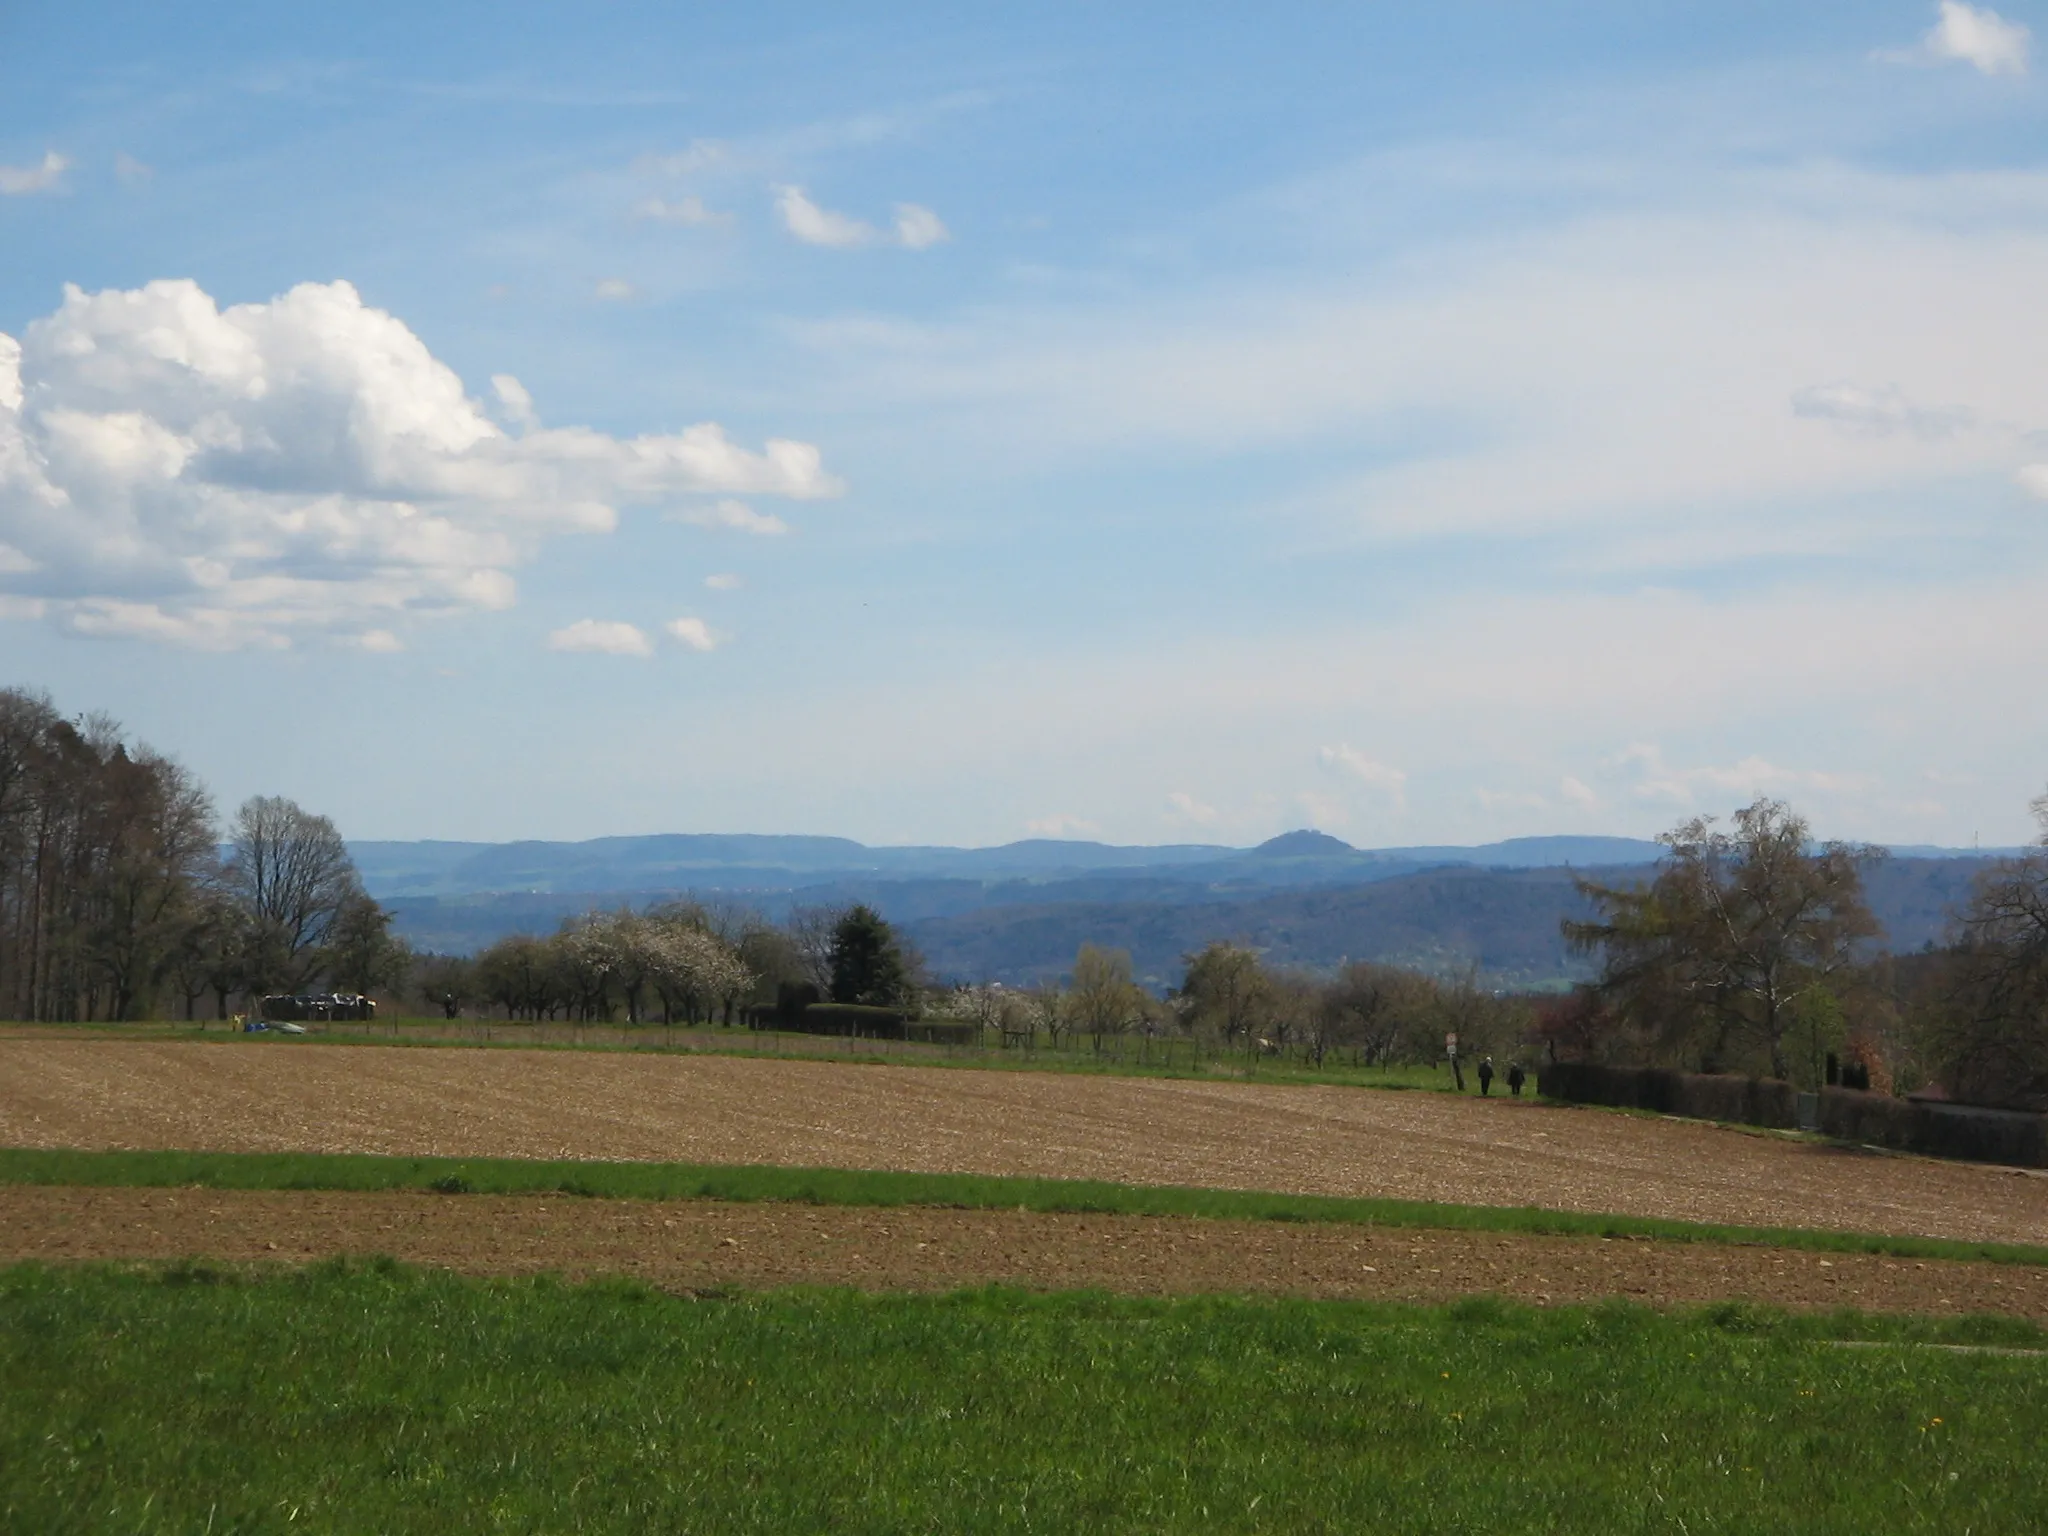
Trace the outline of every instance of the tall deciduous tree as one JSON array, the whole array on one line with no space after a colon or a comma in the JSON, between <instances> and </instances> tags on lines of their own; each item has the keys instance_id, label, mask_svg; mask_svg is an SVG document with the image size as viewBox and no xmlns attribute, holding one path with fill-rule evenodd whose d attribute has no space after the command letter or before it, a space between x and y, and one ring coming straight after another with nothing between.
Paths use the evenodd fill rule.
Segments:
<instances>
[{"instance_id":1,"label":"tall deciduous tree","mask_svg":"<svg viewBox=\"0 0 2048 1536\"><path fill-rule=\"evenodd\" d=\"M247 801L238 809L231 832L232 853L224 878L250 920L248 983L252 989L300 990L319 974L328 962L326 948L338 917L362 892L357 873L341 835L327 817L308 812L287 798L258 796Z\"/></svg>"},{"instance_id":2,"label":"tall deciduous tree","mask_svg":"<svg viewBox=\"0 0 2048 1536\"><path fill-rule=\"evenodd\" d=\"M1808 824L1781 802L1762 798L1734 814L1732 828L1718 831L1710 818L1693 818L1659 840L1670 850L1648 885L1624 890L1581 879L1577 886L1597 911L1593 920L1564 922L1565 937L1576 949L1603 957L1598 991L1606 1004L1664 1056L1720 1071L1760 1056L1776 1076L1786 1075L1784 1044L1804 999L1835 984L1880 929L1863 899L1861 869L1878 851L1837 842L1812 847Z\"/></svg>"}]
</instances>

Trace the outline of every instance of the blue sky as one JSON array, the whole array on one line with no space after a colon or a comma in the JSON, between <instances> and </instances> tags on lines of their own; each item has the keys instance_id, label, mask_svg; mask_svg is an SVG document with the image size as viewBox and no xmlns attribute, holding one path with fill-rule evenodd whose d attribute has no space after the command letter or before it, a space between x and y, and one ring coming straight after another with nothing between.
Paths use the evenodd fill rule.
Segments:
<instances>
[{"instance_id":1,"label":"blue sky","mask_svg":"<svg viewBox=\"0 0 2048 1536\"><path fill-rule=\"evenodd\" d=\"M1864 5L1026 7L295 7L0 6L0 334L0 492L0 677L118 717L204 774L222 799L288 792L361 837L571 837L665 830L832 831L873 841L998 842L1029 835L1246 842L1308 824L1365 845L1587 830L1643 834L1771 792L1807 811L1822 834L1905 842L2018 842L2048 769L2038 670L2048 634L2048 199L2038 6Z\"/></svg>"}]
</instances>

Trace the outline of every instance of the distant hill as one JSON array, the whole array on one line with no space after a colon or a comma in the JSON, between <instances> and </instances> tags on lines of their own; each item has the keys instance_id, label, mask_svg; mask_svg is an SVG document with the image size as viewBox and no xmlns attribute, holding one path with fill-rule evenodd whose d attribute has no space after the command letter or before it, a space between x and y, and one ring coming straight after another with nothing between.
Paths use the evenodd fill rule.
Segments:
<instances>
[{"instance_id":1,"label":"distant hill","mask_svg":"<svg viewBox=\"0 0 2048 1536\"><path fill-rule=\"evenodd\" d=\"M1557 923L1581 907L1572 881L1580 870L1620 884L1646 878L1652 870L1637 851L1657 847L1622 839L1531 839L1479 849L1355 851L1333 839L1293 834L1254 850L1174 849L1186 862L1120 863L1074 872L1074 844L1012 845L1011 849L934 851L1002 856L987 862L953 860L961 875L900 878L878 869L801 871L773 838L722 851L770 855L755 866L649 858L638 863L597 854L543 863L526 849L589 850L590 844L483 845L510 862L448 858L442 867L482 871L548 868L565 887L380 896L394 911L400 933L418 947L448 953L471 953L513 932L550 932L569 915L689 894L784 917L792 906L868 902L906 930L940 976L1024 984L1066 971L1084 941L1129 949L1138 974L1156 987L1177 982L1182 956L1215 938L1242 941L1264 950L1274 963L1327 971L1349 959L1375 959L1453 975L1475 966L1490 986L1555 985L1585 974L1584 962L1563 950ZM1937 942L1985 861L1977 856L1886 859L1866 877L1870 900L1897 951ZM1616 845L1638 857L1619 864L1538 862ZM1043 861L1053 873L996 874ZM477 849L478 845L408 844L399 849ZM718 880L685 878L657 884L662 875L696 876L719 870ZM411 853L410 869L432 871L430 860ZM845 856L830 847L815 855L824 863ZM1111 849L1117 856L1160 851ZM607 872L630 877L603 885Z\"/></svg>"},{"instance_id":2,"label":"distant hill","mask_svg":"<svg viewBox=\"0 0 2048 1536\"><path fill-rule=\"evenodd\" d=\"M1167 878L1218 887L1356 883L1444 865L1510 868L1611 865L1652 860L1660 850L1653 842L1605 837L1526 838L1473 847L1450 846L1361 850L1323 833L1297 830L1249 850L1202 844L1122 846L1086 841L1034 839L988 848L925 846L871 847L844 838L729 834L669 834L562 842L527 841L503 844L363 841L349 845L367 887L378 899L492 893L609 893L687 890L764 892L877 880L932 880L1069 882L1089 877Z\"/></svg>"}]
</instances>

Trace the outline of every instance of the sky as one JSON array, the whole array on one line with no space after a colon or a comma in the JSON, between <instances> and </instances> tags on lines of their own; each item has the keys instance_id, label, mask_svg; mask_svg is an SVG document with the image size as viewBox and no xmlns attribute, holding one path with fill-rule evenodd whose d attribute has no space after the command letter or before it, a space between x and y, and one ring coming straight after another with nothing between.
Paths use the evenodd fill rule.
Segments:
<instances>
[{"instance_id":1,"label":"sky","mask_svg":"<svg viewBox=\"0 0 2048 1536\"><path fill-rule=\"evenodd\" d=\"M252 793L286 793L358 838L556 839L682 830L829 833L880 843L993 844L1029 836L1247 844L1304 825L1368 846L1659 830L1774 795L1831 838L1963 846L2024 841L2048 762L2048 3L1227 5L848 6L0 4L0 682L106 713L201 773L225 810Z\"/></svg>"}]
</instances>

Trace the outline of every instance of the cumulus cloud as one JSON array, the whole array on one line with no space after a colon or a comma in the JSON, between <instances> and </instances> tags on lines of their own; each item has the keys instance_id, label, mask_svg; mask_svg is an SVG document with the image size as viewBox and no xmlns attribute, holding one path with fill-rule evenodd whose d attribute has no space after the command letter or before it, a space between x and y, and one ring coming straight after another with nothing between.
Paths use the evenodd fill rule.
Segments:
<instances>
[{"instance_id":1,"label":"cumulus cloud","mask_svg":"<svg viewBox=\"0 0 2048 1536\"><path fill-rule=\"evenodd\" d=\"M1166 797L1169 812L1177 818L1200 825L1211 825L1217 821L1218 813L1215 807L1202 802L1187 791L1172 791Z\"/></svg>"},{"instance_id":2,"label":"cumulus cloud","mask_svg":"<svg viewBox=\"0 0 2048 1536\"><path fill-rule=\"evenodd\" d=\"M663 627L669 637L688 648L704 654L715 649L719 642L704 620L694 617L678 617L667 622Z\"/></svg>"},{"instance_id":3,"label":"cumulus cloud","mask_svg":"<svg viewBox=\"0 0 2048 1536\"><path fill-rule=\"evenodd\" d=\"M62 306L15 338L0 334L0 541L22 557L0 572L0 595L16 615L35 607L75 632L214 648L288 644L296 633L367 634L408 615L505 608L516 598L512 569L531 558L547 535L610 531L620 508L718 492L817 498L838 492L812 445L775 439L757 453L735 445L715 423L625 440L584 428L541 428L529 395L507 374L494 386L500 406L527 430L509 437L400 319L366 305L349 283L304 284L271 301L221 308L192 281L165 280L134 290L90 294L67 286Z\"/></svg>"},{"instance_id":4,"label":"cumulus cloud","mask_svg":"<svg viewBox=\"0 0 2048 1536\"><path fill-rule=\"evenodd\" d=\"M727 498L706 506L687 507L665 514L669 520L701 527L727 529L764 536L780 536L789 532L788 524L775 515L760 513L743 501Z\"/></svg>"},{"instance_id":5,"label":"cumulus cloud","mask_svg":"<svg viewBox=\"0 0 2048 1536\"><path fill-rule=\"evenodd\" d=\"M1567 803L1585 809L1590 809L1599 805L1599 797L1590 787L1576 777L1566 775L1560 779L1559 793Z\"/></svg>"},{"instance_id":6,"label":"cumulus cloud","mask_svg":"<svg viewBox=\"0 0 2048 1536\"><path fill-rule=\"evenodd\" d=\"M1986 75L2027 73L2031 34L2026 25L2009 21L1987 7L1976 7L1959 0L1940 0L1938 20L1914 48L1883 51L1878 57L1892 63L1967 63Z\"/></svg>"},{"instance_id":7,"label":"cumulus cloud","mask_svg":"<svg viewBox=\"0 0 2048 1536\"><path fill-rule=\"evenodd\" d=\"M1343 773L1387 795L1398 805L1404 805L1408 775L1404 770L1381 763L1347 744L1321 747L1320 757L1324 766Z\"/></svg>"},{"instance_id":8,"label":"cumulus cloud","mask_svg":"<svg viewBox=\"0 0 2048 1536\"><path fill-rule=\"evenodd\" d=\"M365 651L375 653L395 653L405 649L402 640L392 631L384 629L373 629L351 638L351 643Z\"/></svg>"},{"instance_id":9,"label":"cumulus cloud","mask_svg":"<svg viewBox=\"0 0 2048 1536\"><path fill-rule=\"evenodd\" d=\"M743 586L743 579L735 573L715 573L704 578L704 586L712 590L723 591L736 590Z\"/></svg>"},{"instance_id":10,"label":"cumulus cloud","mask_svg":"<svg viewBox=\"0 0 2048 1536\"><path fill-rule=\"evenodd\" d=\"M1845 382L1801 388L1792 397L1793 414L1804 419L1824 421L1856 436L1889 437L1908 435L1926 440L1945 438L1976 424L1974 413L1961 407L1931 408L1912 403L1894 384L1870 389Z\"/></svg>"},{"instance_id":11,"label":"cumulus cloud","mask_svg":"<svg viewBox=\"0 0 2048 1536\"><path fill-rule=\"evenodd\" d=\"M1093 836L1101 831L1099 824L1081 817L1065 813L1056 813L1044 817L1028 820L1025 824L1026 833L1036 837L1063 839L1078 836Z\"/></svg>"},{"instance_id":12,"label":"cumulus cloud","mask_svg":"<svg viewBox=\"0 0 2048 1536\"><path fill-rule=\"evenodd\" d=\"M39 164L27 167L0 165L0 195L26 195L59 190L64 173L71 167L71 161L65 156L50 150Z\"/></svg>"},{"instance_id":13,"label":"cumulus cloud","mask_svg":"<svg viewBox=\"0 0 2048 1536\"><path fill-rule=\"evenodd\" d=\"M583 619L551 632L548 638L548 648L559 652L605 654L641 657L651 656L653 648L649 637L635 625L626 622Z\"/></svg>"},{"instance_id":14,"label":"cumulus cloud","mask_svg":"<svg viewBox=\"0 0 2048 1536\"><path fill-rule=\"evenodd\" d=\"M635 217L644 221L689 227L719 227L733 222L730 213L710 209L699 196L691 195L673 200L651 197L636 204L633 211Z\"/></svg>"},{"instance_id":15,"label":"cumulus cloud","mask_svg":"<svg viewBox=\"0 0 2048 1536\"><path fill-rule=\"evenodd\" d=\"M777 209L788 232L803 243L834 249L851 249L882 244L893 244L909 250L923 250L949 239L951 234L935 212L918 204L896 203L894 228L886 232L868 222L821 207L800 187L790 185L777 189Z\"/></svg>"}]
</instances>

